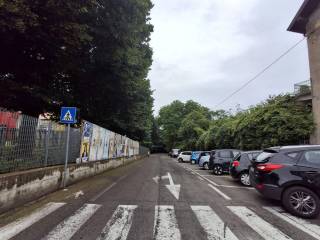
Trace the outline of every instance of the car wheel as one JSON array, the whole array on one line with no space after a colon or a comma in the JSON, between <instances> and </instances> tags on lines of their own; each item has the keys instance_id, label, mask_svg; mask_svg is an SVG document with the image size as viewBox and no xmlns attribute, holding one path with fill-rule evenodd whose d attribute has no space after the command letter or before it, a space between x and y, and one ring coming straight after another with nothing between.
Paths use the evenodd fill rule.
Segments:
<instances>
[{"instance_id":1,"label":"car wheel","mask_svg":"<svg viewBox=\"0 0 320 240\"><path fill-rule=\"evenodd\" d=\"M248 172L242 172L240 175L240 182L245 186L251 186L251 184L249 174Z\"/></svg>"},{"instance_id":2,"label":"car wheel","mask_svg":"<svg viewBox=\"0 0 320 240\"><path fill-rule=\"evenodd\" d=\"M219 165L215 165L213 169L213 173L216 175L222 175L223 171L222 168L223 167Z\"/></svg>"},{"instance_id":3,"label":"car wheel","mask_svg":"<svg viewBox=\"0 0 320 240\"><path fill-rule=\"evenodd\" d=\"M182 162L184 161L180 158L179 157L178 162Z\"/></svg>"},{"instance_id":4,"label":"car wheel","mask_svg":"<svg viewBox=\"0 0 320 240\"><path fill-rule=\"evenodd\" d=\"M299 186L295 186L297 187L292 187L286 190L283 194L282 199L282 203L285 209L294 215L305 218L313 218L319 215L320 208L320 204L319 197L312 191L307 188Z\"/></svg>"},{"instance_id":5,"label":"car wheel","mask_svg":"<svg viewBox=\"0 0 320 240\"><path fill-rule=\"evenodd\" d=\"M205 170L209 170L209 168L208 163L204 163L203 166L203 167Z\"/></svg>"}]
</instances>

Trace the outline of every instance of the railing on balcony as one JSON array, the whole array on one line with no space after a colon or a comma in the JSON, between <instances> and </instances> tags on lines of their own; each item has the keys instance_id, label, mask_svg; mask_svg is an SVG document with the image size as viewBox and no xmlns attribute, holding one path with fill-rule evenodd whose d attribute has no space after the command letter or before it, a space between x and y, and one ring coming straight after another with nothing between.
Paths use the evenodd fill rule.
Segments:
<instances>
[{"instance_id":1,"label":"railing on balcony","mask_svg":"<svg viewBox=\"0 0 320 240\"><path fill-rule=\"evenodd\" d=\"M306 80L306 81L301 82L294 85L294 92L295 96L299 96L311 94L311 82L310 80Z\"/></svg>"}]
</instances>

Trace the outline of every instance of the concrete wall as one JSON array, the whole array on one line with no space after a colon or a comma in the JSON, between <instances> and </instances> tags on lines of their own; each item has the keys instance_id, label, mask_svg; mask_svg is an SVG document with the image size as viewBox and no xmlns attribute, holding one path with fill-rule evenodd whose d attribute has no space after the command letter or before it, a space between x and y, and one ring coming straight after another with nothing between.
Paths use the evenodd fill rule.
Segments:
<instances>
[{"instance_id":1,"label":"concrete wall","mask_svg":"<svg viewBox=\"0 0 320 240\"><path fill-rule=\"evenodd\" d=\"M39 198L45 195L61 188L64 166L53 166L55 167L40 168L27 171L6 174L0 175L0 214L8 210ZM135 157L113 159L105 161L100 161L69 165L67 173L67 186L81 180L98 174L110 169L118 167L142 158L142 156L133 156Z\"/></svg>"},{"instance_id":2,"label":"concrete wall","mask_svg":"<svg viewBox=\"0 0 320 240\"><path fill-rule=\"evenodd\" d=\"M316 11L311 16L307 25L308 47L309 53L310 73L311 77L312 93L312 103L314 119L316 126L315 130L310 139L311 144L320 144L320 4Z\"/></svg>"}]
</instances>

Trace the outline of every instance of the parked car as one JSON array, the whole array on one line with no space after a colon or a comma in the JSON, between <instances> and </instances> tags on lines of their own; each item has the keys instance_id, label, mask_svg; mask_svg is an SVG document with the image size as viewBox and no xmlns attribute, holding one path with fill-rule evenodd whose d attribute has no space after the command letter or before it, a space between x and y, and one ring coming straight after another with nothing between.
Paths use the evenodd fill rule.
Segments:
<instances>
[{"instance_id":1,"label":"parked car","mask_svg":"<svg viewBox=\"0 0 320 240\"><path fill-rule=\"evenodd\" d=\"M191 156L190 162L191 164L195 164L197 160L198 159L200 154L201 154L201 151L192 151Z\"/></svg>"},{"instance_id":2,"label":"parked car","mask_svg":"<svg viewBox=\"0 0 320 240\"><path fill-rule=\"evenodd\" d=\"M178 161L181 162L190 162L191 156L191 151L184 151L180 153L178 157Z\"/></svg>"},{"instance_id":3,"label":"parked car","mask_svg":"<svg viewBox=\"0 0 320 240\"><path fill-rule=\"evenodd\" d=\"M181 151L180 149L172 149L171 152L171 157L176 158L178 157Z\"/></svg>"},{"instance_id":4,"label":"parked car","mask_svg":"<svg viewBox=\"0 0 320 240\"><path fill-rule=\"evenodd\" d=\"M319 198L320 194L320 145L306 145L302 146L291 146L279 147L265 150L252 161L252 165L250 169L250 180L252 185L265 197L277 200L281 200L285 209L294 215L306 218L312 218L318 216L320 209L320 202Z\"/></svg>"},{"instance_id":5,"label":"parked car","mask_svg":"<svg viewBox=\"0 0 320 240\"><path fill-rule=\"evenodd\" d=\"M208 151L201 151L197 158L192 161L195 162L191 164L199 164L199 162L201 158L206 156L210 156L210 152Z\"/></svg>"},{"instance_id":6,"label":"parked car","mask_svg":"<svg viewBox=\"0 0 320 240\"><path fill-rule=\"evenodd\" d=\"M230 165L230 164L236 155L238 155L241 151L242 150L230 149L222 149L218 150L214 150L216 151L213 153L211 152L209 163L209 168L213 170L213 174L217 175L221 175L224 173L229 173Z\"/></svg>"},{"instance_id":7,"label":"parked car","mask_svg":"<svg viewBox=\"0 0 320 240\"><path fill-rule=\"evenodd\" d=\"M230 175L235 179L239 181L244 185L246 186L250 186L251 185L249 175L249 169L251 165L251 160L252 160L263 151L246 151L248 152L243 152L238 154L233 160L230 167Z\"/></svg>"},{"instance_id":8,"label":"parked car","mask_svg":"<svg viewBox=\"0 0 320 240\"><path fill-rule=\"evenodd\" d=\"M201 157L200 155L199 162L199 167L204 169L209 170L209 164L210 154L215 152L214 150L210 152L205 152Z\"/></svg>"}]
</instances>

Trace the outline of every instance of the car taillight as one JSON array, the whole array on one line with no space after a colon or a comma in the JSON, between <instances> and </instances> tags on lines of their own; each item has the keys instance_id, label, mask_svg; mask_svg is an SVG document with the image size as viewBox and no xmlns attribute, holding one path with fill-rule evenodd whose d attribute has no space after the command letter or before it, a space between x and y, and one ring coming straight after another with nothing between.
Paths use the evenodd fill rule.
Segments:
<instances>
[{"instance_id":1,"label":"car taillight","mask_svg":"<svg viewBox=\"0 0 320 240\"><path fill-rule=\"evenodd\" d=\"M240 162L238 161L233 161L232 166L234 167L238 167L240 164Z\"/></svg>"},{"instance_id":2,"label":"car taillight","mask_svg":"<svg viewBox=\"0 0 320 240\"><path fill-rule=\"evenodd\" d=\"M259 171L264 172L269 172L279 169L280 169L284 166L281 164L258 164L256 167Z\"/></svg>"}]
</instances>

